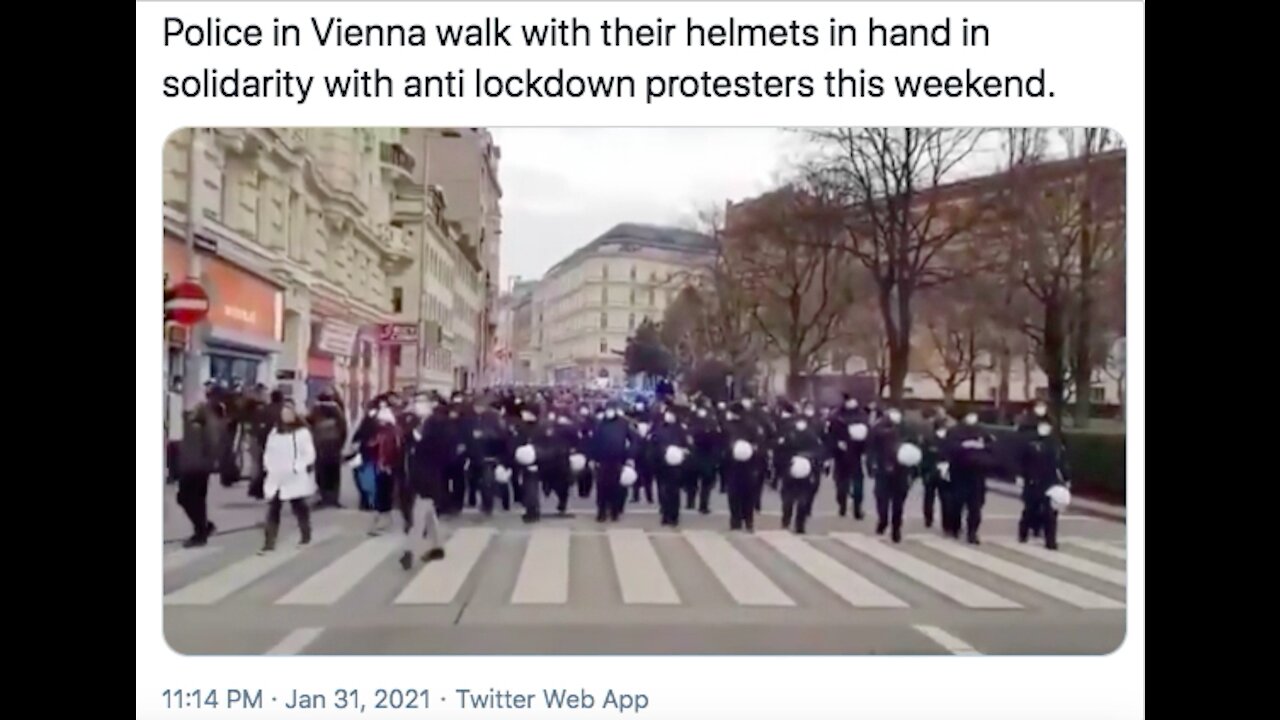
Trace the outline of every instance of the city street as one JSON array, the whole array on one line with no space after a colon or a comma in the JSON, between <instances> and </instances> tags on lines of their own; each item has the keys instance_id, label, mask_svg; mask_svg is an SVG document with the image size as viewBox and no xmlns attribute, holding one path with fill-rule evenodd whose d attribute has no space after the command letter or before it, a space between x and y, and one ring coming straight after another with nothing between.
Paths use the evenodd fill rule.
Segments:
<instances>
[{"instance_id":1,"label":"city street","mask_svg":"<svg viewBox=\"0 0 1280 720\"><path fill-rule=\"evenodd\" d=\"M779 531L778 495L769 491L754 535L729 532L725 496L715 495L712 515L682 512L679 530L659 527L655 505L631 504L618 524L596 524L593 503L575 498L568 518L549 516L533 527L521 522L518 509L486 519L471 511L445 524L447 559L405 572L397 562L401 534L368 538L369 516L350 510L318 511L313 546L298 551L294 524L286 509L280 550L259 557L260 530L219 533L204 548L186 549L173 542L164 544L164 626L169 646L183 654L754 653L912 654L1106 654L1124 642L1125 526L1122 519L1069 513L1060 520L1060 552L1015 543L1019 500L990 491L979 548L944 538L923 526L919 485L909 500L904 542L897 546L874 534L874 503L868 492L865 521L837 517L831 484L826 482L805 537ZM211 487L210 517L221 526L248 525L263 512L237 488ZM165 538L181 537L182 520L169 493Z\"/></svg>"}]
</instances>

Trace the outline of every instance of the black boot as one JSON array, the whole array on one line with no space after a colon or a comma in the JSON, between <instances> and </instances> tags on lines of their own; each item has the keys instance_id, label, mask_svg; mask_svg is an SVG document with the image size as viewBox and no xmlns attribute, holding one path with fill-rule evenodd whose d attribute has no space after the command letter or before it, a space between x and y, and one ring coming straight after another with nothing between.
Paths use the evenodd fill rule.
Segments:
<instances>
[{"instance_id":1,"label":"black boot","mask_svg":"<svg viewBox=\"0 0 1280 720\"><path fill-rule=\"evenodd\" d=\"M445 555L445 552L443 548L434 548L425 553L422 558L423 562L430 562L444 559Z\"/></svg>"},{"instance_id":2,"label":"black boot","mask_svg":"<svg viewBox=\"0 0 1280 720\"><path fill-rule=\"evenodd\" d=\"M891 536L892 542L896 543L900 543L902 540L902 533L900 527L895 527L892 529Z\"/></svg>"},{"instance_id":3,"label":"black boot","mask_svg":"<svg viewBox=\"0 0 1280 720\"><path fill-rule=\"evenodd\" d=\"M399 562L403 570L408 571L412 568L413 561L412 557L412 553L406 550L401 555Z\"/></svg>"},{"instance_id":4,"label":"black boot","mask_svg":"<svg viewBox=\"0 0 1280 720\"><path fill-rule=\"evenodd\" d=\"M279 522L268 522L264 529L264 543L262 548L258 554L265 554L275 550L279 527Z\"/></svg>"}]
</instances>

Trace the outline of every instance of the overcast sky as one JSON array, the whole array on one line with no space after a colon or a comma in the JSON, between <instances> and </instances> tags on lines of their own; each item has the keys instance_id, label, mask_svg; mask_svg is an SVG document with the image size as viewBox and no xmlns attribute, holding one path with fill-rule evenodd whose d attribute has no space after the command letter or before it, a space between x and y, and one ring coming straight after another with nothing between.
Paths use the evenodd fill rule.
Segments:
<instances>
[{"instance_id":1,"label":"overcast sky","mask_svg":"<svg viewBox=\"0 0 1280 720\"><path fill-rule=\"evenodd\" d=\"M673 128L551 128L547 129L493 129L502 154L499 176L504 191L501 272L504 278L515 275L534 279L573 251L623 221L688 227L700 208L751 197L768 190L795 151L798 137L775 129Z\"/></svg>"},{"instance_id":2,"label":"overcast sky","mask_svg":"<svg viewBox=\"0 0 1280 720\"><path fill-rule=\"evenodd\" d=\"M504 190L501 269L504 285L512 275L534 280L565 256L621 222L635 222L691 227L698 210L759 195L771 188L805 152L805 142L797 134L777 129L689 128L586 128L500 129L491 130L502 151L499 177ZM966 163L989 171L999 156L999 139L991 136Z\"/></svg>"}]
</instances>

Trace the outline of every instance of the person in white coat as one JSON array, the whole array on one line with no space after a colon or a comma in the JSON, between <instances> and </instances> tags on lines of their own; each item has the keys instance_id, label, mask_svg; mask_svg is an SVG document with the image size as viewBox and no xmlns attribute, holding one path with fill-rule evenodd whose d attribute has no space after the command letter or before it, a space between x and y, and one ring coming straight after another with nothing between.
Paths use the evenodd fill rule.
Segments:
<instances>
[{"instance_id":1,"label":"person in white coat","mask_svg":"<svg viewBox=\"0 0 1280 720\"><path fill-rule=\"evenodd\" d=\"M311 524L307 500L318 491L313 472L316 452L311 434L292 401L284 401L278 423L269 433L265 447L263 463L266 474L263 492L269 503L262 554L274 550L279 532L283 502L288 501L299 526L302 545L308 545L311 539Z\"/></svg>"}]
</instances>

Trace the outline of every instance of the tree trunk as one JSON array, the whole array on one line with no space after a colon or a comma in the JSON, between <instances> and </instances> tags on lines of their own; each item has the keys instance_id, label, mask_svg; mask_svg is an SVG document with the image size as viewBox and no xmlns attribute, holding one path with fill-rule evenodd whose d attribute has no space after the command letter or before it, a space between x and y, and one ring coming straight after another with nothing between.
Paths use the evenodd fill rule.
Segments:
<instances>
[{"instance_id":1,"label":"tree trunk","mask_svg":"<svg viewBox=\"0 0 1280 720\"><path fill-rule=\"evenodd\" d=\"M1002 414L1009 400L1012 356L1008 341L1002 341L998 358L998 367L999 379L996 400L996 408Z\"/></svg>"},{"instance_id":2,"label":"tree trunk","mask_svg":"<svg viewBox=\"0 0 1280 720\"><path fill-rule=\"evenodd\" d=\"M948 412L952 411L955 406L955 400L957 385L955 384L946 384L943 386L944 402L944 406Z\"/></svg>"},{"instance_id":3,"label":"tree trunk","mask_svg":"<svg viewBox=\"0 0 1280 720\"><path fill-rule=\"evenodd\" d=\"M788 396L794 400L799 400L803 392L802 384L804 380L801 355L799 346L793 345L788 351L788 372L786 384Z\"/></svg>"},{"instance_id":4,"label":"tree trunk","mask_svg":"<svg viewBox=\"0 0 1280 720\"><path fill-rule=\"evenodd\" d=\"M968 365L967 369L969 376L968 380L969 384L969 399L971 403L977 401L976 394L977 373L976 370L976 332L971 328L969 332L968 341Z\"/></svg>"},{"instance_id":5,"label":"tree trunk","mask_svg":"<svg viewBox=\"0 0 1280 720\"><path fill-rule=\"evenodd\" d=\"M1094 242L1092 221L1093 213L1090 176L1090 165L1092 146L1091 130L1086 130L1084 153L1084 195L1081 206L1080 274L1077 331L1074 343L1076 400L1074 410L1075 428L1087 427L1090 417L1091 390L1093 377L1091 346L1093 303L1093 264Z\"/></svg>"},{"instance_id":6,"label":"tree trunk","mask_svg":"<svg viewBox=\"0 0 1280 720\"><path fill-rule=\"evenodd\" d=\"M1066 343L1063 314L1060 301L1054 298L1044 304L1044 320L1042 354L1042 366L1047 377L1048 391L1047 403L1053 420L1060 425L1065 407L1066 385L1066 365L1065 361Z\"/></svg>"}]
</instances>

